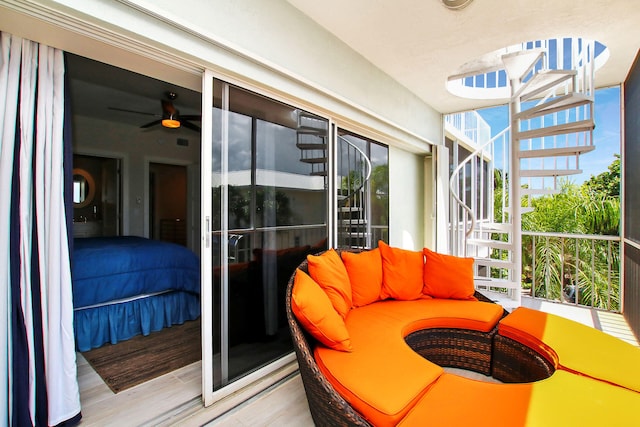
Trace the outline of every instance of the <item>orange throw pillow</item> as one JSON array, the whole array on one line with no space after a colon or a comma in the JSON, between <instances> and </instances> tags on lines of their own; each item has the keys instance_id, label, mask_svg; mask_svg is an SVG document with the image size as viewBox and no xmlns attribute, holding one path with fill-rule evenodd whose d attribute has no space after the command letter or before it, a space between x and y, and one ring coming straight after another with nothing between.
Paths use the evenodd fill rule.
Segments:
<instances>
[{"instance_id":1,"label":"orange throw pillow","mask_svg":"<svg viewBox=\"0 0 640 427\"><path fill-rule=\"evenodd\" d=\"M382 290L380 299L392 298L398 300L414 300L422 297L423 279L423 253L420 252L391 247L383 241L379 241L378 246L380 250L382 262L383 282Z\"/></svg>"},{"instance_id":2,"label":"orange throw pillow","mask_svg":"<svg viewBox=\"0 0 640 427\"><path fill-rule=\"evenodd\" d=\"M308 255L307 257L309 274L320 286L326 293L338 314L344 319L353 305L351 286L346 268L337 252L332 248L320 255Z\"/></svg>"},{"instance_id":3,"label":"orange throw pillow","mask_svg":"<svg viewBox=\"0 0 640 427\"><path fill-rule=\"evenodd\" d=\"M435 298L475 300L474 291L473 266L474 262L473 258L465 258L442 254L424 248L423 250L426 260L424 267L424 285L422 291L425 295L431 296Z\"/></svg>"},{"instance_id":4,"label":"orange throw pillow","mask_svg":"<svg viewBox=\"0 0 640 427\"><path fill-rule=\"evenodd\" d=\"M382 263L380 250L378 248L371 250L358 253L345 251L341 253L342 260L346 268L351 283L353 306L358 307L367 305L379 300L382 287Z\"/></svg>"},{"instance_id":5,"label":"orange throw pillow","mask_svg":"<svg viewBox=\"0 0 640 427\"><path fill-rule=\"evenodd\" d=\"M343 320L333 307L327 295L314 280L301 270L297 268L292 291L292 311L304 328L308 332L321 343L332 349L349 352L353 351L350 337Z\"/></svg>"}]
</instances>

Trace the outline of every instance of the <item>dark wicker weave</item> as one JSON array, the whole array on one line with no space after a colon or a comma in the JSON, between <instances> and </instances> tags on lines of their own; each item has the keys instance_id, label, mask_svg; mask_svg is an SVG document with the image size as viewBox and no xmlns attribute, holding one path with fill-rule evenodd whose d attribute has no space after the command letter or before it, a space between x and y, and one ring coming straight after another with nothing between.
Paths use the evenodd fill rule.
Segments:
<instances>
[{"instance_id":1,"label":"dark wicker weave","mask_svg":"<svg viewBox=\"0 0 640 427\"><path fill-rule=\"evenodd\" d=\"M553 363L531 348L509 338L499 335L495 335L494 342L492 372L493 377L503 382L511 383L535 382L550 377L555 370Z\"/></svg>"},{"instance_id":2,"label":"dark wicker weave","mask_svg":"<svg viewBox=\"0 0 640 427\"><path fill-rule=\"evenodd\" d=\"M291 298L295 273L293 273L289 281L286 292L286 312L302 380L314 423L319 426L367 426L371 425L340 396L320 371L313 356L313 351L317 341L305 332L296 319L291 309ZM441 366L454 367L471 370L487 375L492 373L492 340L496 333L495 329L486 333L462 329L446 328L433 328L411 333L405 340L410 347L427 359ZM297 267L308 274L308 265L306 260ZM475 295L480 301L492 302L477 291Z\"/></svg>"},{"instance_id":3,"label":"dark wicker weave","mask_svg":"<svg viewBox=\"0 0 640 427\"><path fill-rule=\"evenodd\" d=\"M368 422L345 401L335 390L320 371L313 356L313 350L317 342L303 330L297 321L291 309L291 298L295 271L289 281L286 292L286 310L287 318L292 337L300 372L313 421L318 426L371 426ZM305 260L298 268L308 274L308 265Z\"/></svg>"},{"instance_id":4,"label":"dark wicker weave","mask_svg":"<svg viewBox=\"0 0 640 427\"><path fill-rule=\"evenodd\" d=\"M441 328L431 328L410 333L405 339L406 343L419 354L430 361L441 366L465 369L475 371L485 375L491 375L492 339L496 332L495 328L489 332L482 332L463 329Z\"/></svg>"}]
</instances>

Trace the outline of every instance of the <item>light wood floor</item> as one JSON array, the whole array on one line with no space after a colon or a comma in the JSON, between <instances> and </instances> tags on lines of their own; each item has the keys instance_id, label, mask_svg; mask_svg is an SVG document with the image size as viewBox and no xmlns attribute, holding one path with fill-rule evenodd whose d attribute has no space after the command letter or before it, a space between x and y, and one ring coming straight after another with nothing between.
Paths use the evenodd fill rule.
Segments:
<instances>
[{"instance_id":1,"label":"light wood floor","mask_svg":"<svg viewBox=\"0 0 640 427\"><path fill-rule=\"evenodd\" d=\"M281 382L214 419L215 415L201 405L201 363L197 362L168 374L115 395L79 353L78 356L78 371L83 417L80 426L168 426L172 425L189 426L214 426L229 427L252 426L313 426L301 380L298 374L291 375ZM536 308L565 316L597 328L639 346L622 315L540 302ZM492 378L458 369L451 372L485 381L492 381Z\"/></svg>"}]
</instances>

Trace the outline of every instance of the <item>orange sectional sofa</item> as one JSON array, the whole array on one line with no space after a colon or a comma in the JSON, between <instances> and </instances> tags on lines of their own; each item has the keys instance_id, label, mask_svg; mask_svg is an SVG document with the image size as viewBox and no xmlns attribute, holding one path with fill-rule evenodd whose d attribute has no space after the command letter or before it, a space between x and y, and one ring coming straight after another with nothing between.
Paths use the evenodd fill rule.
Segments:
<instances>
[{"instance_id":1,"label":"orange sectional sofa","mask_svg":"<svg viewBox=\"0 0 640 427\"><path fill-rule=\"evenodd\" d=\"M308 257L296 270L289 281L286 296L287 316L312 416L316 425L435 426L508 426L633 425L640 423L640 415L633 410L640 404L640 350L596 330L559 317L520 307L510 314L474 290L472 268L474 260L438 254L427 249L417 252L391 247L381 241L377 249L362 252L328 251ZM469 379L444 371L444 367L461 368L492 376L504 383L493 383Z\"/></svg>"}]
</instances>

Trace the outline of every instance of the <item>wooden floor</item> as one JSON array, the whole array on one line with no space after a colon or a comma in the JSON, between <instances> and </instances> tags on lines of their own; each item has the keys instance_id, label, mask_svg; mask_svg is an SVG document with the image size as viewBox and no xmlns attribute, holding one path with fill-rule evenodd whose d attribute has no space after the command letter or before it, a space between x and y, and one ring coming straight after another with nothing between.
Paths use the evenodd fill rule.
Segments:
<instances>
[{"instance_id":1,"label":"wooden floor","mask_svg":"<svg viewBox=\"0 0 640 427\"><path fill-rule=\"evenodd\" d=\"M198 362L153 380L117 394L112 392L79 353L78 356L78 371L83 417L80 426L202 426L238 427L243 426L313 426L301 380L298 374L291 375L274 386L221 415L211 415L211 411L203 408L201 402L201 364ZM551 303L523 300L523 305L564 316L596 328L638 346L638 342L630 330L622 315L594 310ZM488 381L493 379L465 371L453 370L458 374Z\"/></svg>"}]
</instances>

